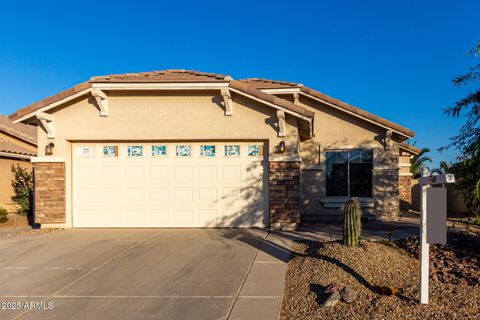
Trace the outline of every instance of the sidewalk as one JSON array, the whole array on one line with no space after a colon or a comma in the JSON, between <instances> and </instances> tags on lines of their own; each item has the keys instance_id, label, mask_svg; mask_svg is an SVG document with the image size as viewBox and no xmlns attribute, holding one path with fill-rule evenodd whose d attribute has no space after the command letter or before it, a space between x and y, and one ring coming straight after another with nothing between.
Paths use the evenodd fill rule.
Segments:
<instances>
[{"instance_id":1,"label":"sidewalk","mask_svg":"<svg viewBox=\"0 0 480 320\"><path fill-rule=\"evenodd\" d=\"M293 240L280 234L273 233L269 233L260 246L256 256L253 262L237 299L228 318L230 320L278 320L284 291L284 283L289 261L291 256L290 250L293 244Z\"/></svg>"}]
</instances>

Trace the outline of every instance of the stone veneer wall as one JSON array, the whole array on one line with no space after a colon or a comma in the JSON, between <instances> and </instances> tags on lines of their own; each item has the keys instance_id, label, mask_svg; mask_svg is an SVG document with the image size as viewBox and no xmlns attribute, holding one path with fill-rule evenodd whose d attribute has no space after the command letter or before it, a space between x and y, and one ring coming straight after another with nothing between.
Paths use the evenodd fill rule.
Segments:
<instances>
[{"instance_id":1,"label":"stone veneer wall","mask_svg":"<svg viewBox=\"0 0 480 320\"><path fill-rule=\"evenodd\" d=\"M34 192L34 219L35 223L65 223L65 164L62 162L38 162L34 164L34 179L35 183Z\"/></svg>"},{"instance_id":2,"label":"stone veneer wall","mask_svg":"<svg viewBox=\"0 0 480 320\"><path fill-rule=\"evenodd\" d=\"M373 183L373 197L375 201L375 206L376 220L397 221L399 217L399 151L398 146L391 146L388 150L381 149L377 149L374 154Z\"/></svg>"},{"instance_id":3,"label":"stone veneer wall","mask_svg":"<svg viewBox=\"0 0 480 320\"><path fill-rule=\"evenodd\" d=\"M411 176L400 176L399 179L399 188L400 206L400 210L406 210L411 209L412 205L412 195L411 191L412 187L412 180Z\"/></svg>"},{"instance_id":4,"label":"stone veneer wall","mask_svg":"<svg viewBox=\"0 0 480 320\"><path fill-rule=\"evenodd\" d=\"M300 161L271 161L269 165L269 212L270 228L278 230L291 230L295 229L300 221Z\"/></svg>"}]
</instances>

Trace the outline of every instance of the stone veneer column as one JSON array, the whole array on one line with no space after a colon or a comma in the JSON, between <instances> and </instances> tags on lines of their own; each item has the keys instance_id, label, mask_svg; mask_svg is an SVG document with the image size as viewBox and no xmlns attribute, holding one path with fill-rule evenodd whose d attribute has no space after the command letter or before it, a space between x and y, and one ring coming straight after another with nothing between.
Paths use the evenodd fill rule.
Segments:
<instances>
[{"instance_id":1,"label":"stone veneer column","mask_svg":"<svg viewBox=\"0 0 480 320\"><path fill-rule=\"evenodd\" d=\"M271 229L280 230L294 230L300 221L300 161L270 161L269 166L269 220Z\"/></svg>"},{"instance_id":2,"label":"stone veneer column","mask_svg":"<svg viewBox=\"0 0 480 320\"><path fill-rule=\"evenodd\" d=\"M65 162L34 162L34 219L35 223L46 224L65 223L65 214L66 210L65 205Z\"/></svg>"},{"instance_id":3,"label":"stone veneer column","mask_svg":"<svg viewBox=\"0 0 480 320\"><path fill-rule=\"evenodd\" d=\"M412 177L410 176L399 176L399 188L400 206L400 210L406 210L411 209L412 204L411 183Z\"/></svg>"}]
</instances>

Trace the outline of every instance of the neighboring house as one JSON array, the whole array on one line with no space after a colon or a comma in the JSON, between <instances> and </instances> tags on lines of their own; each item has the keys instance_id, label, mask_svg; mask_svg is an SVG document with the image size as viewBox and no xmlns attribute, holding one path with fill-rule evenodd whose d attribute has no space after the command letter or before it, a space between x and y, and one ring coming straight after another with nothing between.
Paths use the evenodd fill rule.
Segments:
<instances>
[{"instance_id":1,"label":"neighboring house","mask_svg":"<svg viewBox=\"0 0 480 320\"><path fill-rule=\"evenodd\" d=\"M11 209L13 204L12 199L14 192L12 185L12 178L13 176L11 171L12 165L19 165L30 170L32 169L31 158L36 155L37 145L36 139L37 129L35 126L22 124L22 123L13 124L11 120L4 116L0 115L0 207Z\"/></svg>"},{"instance_id":2,"label":"neighboring house","mask_svg":"<svg viewBox=\"0 0 480 320\"><path fill-rule=\"evenodd\" d=\"M408 179L408 159L419 150L402 143L415 135L408 129L296 83L256 79L234 80L229 76L182 70L167 70L151 72L99 76L22 109L9 116L13 121L38 125L39 157L33 160L35 168L35 221L45 226L86 227L208 227L255 226L279 229L295 228L300 221L323 221L341 218L341 208L349 197L359 197L365 214L374 219L396 220L399 215L400 194L408 197L408 190L402 190Z\"/></svg>"}]
</instances>

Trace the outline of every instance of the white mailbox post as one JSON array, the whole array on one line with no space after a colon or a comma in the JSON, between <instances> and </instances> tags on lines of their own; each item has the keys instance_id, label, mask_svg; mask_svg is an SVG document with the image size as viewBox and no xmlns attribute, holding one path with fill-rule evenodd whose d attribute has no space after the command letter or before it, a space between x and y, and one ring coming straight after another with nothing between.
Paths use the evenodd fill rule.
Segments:
<instances>
[{"instance_id":1,"label":"white mailbox post","mask_svg":"<svg viewBox=\"0 0 480 320\"><path fill-rule=\"evenodd\" d=\"M440 186L455 182L454 174L433 175L429 175L428 169L422 167L422 176L419 180L421 187L421 226L420 249L420 279L419 283L420 303L424 304L428 304L429 298L429 245L435 243L446 244L446 221L447 209L446 188Z\"/></svg>"}]
</instances>

